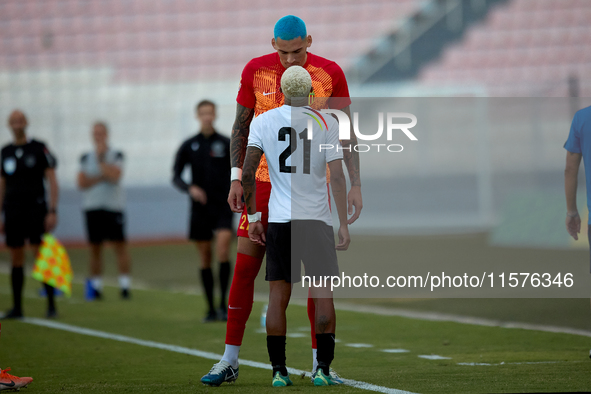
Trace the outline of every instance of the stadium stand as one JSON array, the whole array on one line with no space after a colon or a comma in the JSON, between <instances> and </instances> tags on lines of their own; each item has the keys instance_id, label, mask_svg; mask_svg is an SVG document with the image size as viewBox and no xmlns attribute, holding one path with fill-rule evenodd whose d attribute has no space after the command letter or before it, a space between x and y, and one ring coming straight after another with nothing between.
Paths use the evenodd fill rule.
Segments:
<instances>
[{"instance_id":1,"label":"stadium stand","mask_svg":"<svg viewBox=\"0 0 591 394\"><path fill-rule=\"evenodd\" d=\"M461 41L446 48L442 56L421 70L417 81L425 85L485 85L489 96L564 97L569 96L569 78L578 79L580 87L579 96L591 96L591 26L588 22L591 18L591 2L583 0L513 0L493 8L483 22L469 28Z\"/></svg>"},{"instance_id":2,"label":"stadium stand","mask_svg":"<svg viewBox=\"0 0 591 394\"><path fill-rule=\"evenodd\" d=\"M63 192L59 237L73 239L81 235L78 194L73 188L81 153L88 150L90 125L99 118L109 122L114 146L125 150L127 156L124 181L129 200L130 234L137 237L154 236L150 222L161 223L158 236L184 235L186 199L170 187L172 160L178 143L196 131L192 108L199 99L210 98L219 105L218 129L228 136L235 114L235 98L241 70L249 59L272 51L270 43L272 27L278 18L291 13L303 17L314 40L311 51L338 62L347 74L353 95L368 87L366 97L405 96L394 89L395 82L411 80L407 96L568 96L568 77L580 79L580 96L591 94L591 30L586 22L591 15L591 4L587 1L563 0L338 0L289 2L278 0L269 8L269 1L107 0L99 2L78 0L5 0L0 2L0 118L5 120L11 108L22 107L30 118L31 135L46 141L54 149L59 162L58 173ZM399 177L423 176L427 185L442 175L476 173L485 187L489 169L479 167L479 157L490 157L491 174L515 169L554 171L563 160L563 150L553 150L565 140L556 130L567 130L570 119L564 116L544 128L513 125L478 134L471 129L434 130L422 133L420 145L391 162ZM405 69L385 43L390 39L397 45L404 41L402 35L412 25L431 28L415 40ZM375 176L383 166L364 157L363 172ZM356 80L354 69L366 67L374 74ZM469 153L460 157L444 144L458 140L456 148ZM381 50L390 57L369 68ZM0 143L8 142L9 134L0 132ZM142 220L147 210L158 216ZM367 224L373 220L366 208ZM477 190L486 197L486 187ZM474 117L483 109L476 106ZM533 155L533 149L546 153ZM416 222L414 215L407 223Z\"/></svg>"},{"instance_id":3,"label":"stadium stand","mask_svg":"<svg viewBox=\"0 0 591 394\"><path fill-rule=\"evenodd\" d=\"M399 22L413 13L422 3L418 0L372 0L363 2L330 0L319 5L313 0L295 2L277 1L271 10L263 0L214 2L203 0L195 1L177 0L165 2L152 2L137 0L114 0L91 2L76 0L24 1L8 0L0 3L0 33L3 37L0 47L0 69L11 70L96 66L112 67L116 70L115 79L121 81L132 81L222 79L237 79L244 64L253 57L270 52L271 28L277 19L287 14L296 14L307 22L309 32L315 39L313 51L338 62L345 69L356 56L370 49L376 39L385 34Z\"/></svg>"},{"instance_id":4,"label":"stadium stand","mask_svg":"<svg viewBox=\"0 0 591 394\"><path fill-rule=\"evenodd\" d=\"M234 118L236 94L242 68L251 58L272 52L271 41L274 23L283 15L294 14L303 17L314 40L312 52L336 61L346 70L355 59L370 49L384 36L423 6L423 0L370 0L362 2L352 0L250 1L173 0L165 1L123 0L90 1L84 0L2 0L0 5L0 117L4 122L11 108L21 108L29 115L31 135L44 140L53 147L59 162L58 173L62 192L60 225L56 234L65 239L79 239L83 234L79 212L79 194L74 188L80 155L89 149L90 124L98 119L107 121L111 129L113 146L126 150L126 165L123 180L129 201L130 237L174 237L185 232L186 198L170 187L172 162L178 143L196 131L192 108L199 99L208 98L218 103L219 115L216 125L221 133L228 135ZM7 143L11 135L0 132L0 142ZM161 223L156 231L150 223Z\"/></svg>"}]
</instances>

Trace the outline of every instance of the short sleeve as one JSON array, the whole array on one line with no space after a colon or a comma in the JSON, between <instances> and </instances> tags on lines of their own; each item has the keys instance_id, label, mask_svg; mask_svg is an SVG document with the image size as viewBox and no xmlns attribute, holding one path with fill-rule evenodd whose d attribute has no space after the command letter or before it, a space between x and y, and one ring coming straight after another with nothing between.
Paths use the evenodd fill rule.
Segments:
<instances>
[{"instance_id":1,"label":"short sleeve","mask_svg":"<svg viewBox=\"0 0 591 394\"><path fill-rule=\"evenodd\" d=\"M2 177L6 177L7 175L5 171L4 160L4 150L3 148L0 152L0 174Z\"/></svg>"},{"instance_id":2,"label":"short sleeve","mask_svg":"<svg viewBox=\"0 0 591 394\"><path fill-rule=\"evenodd\" d=\"M250 127L250 129L247 146L252 146L256 147L260 149L264 152L264 146L262 138L261 127L261 121L262 117L260 116L252 120Z\"/></svg>"},{"instance_id":3,"label":"short sleeve","mask_svg":"<svg viewBox=\"0 0 591 394\"><path fill-rule=\"evenodd\" d=\"M83 172L87 172L88 160L89 153L86 153L80 156L80 171Z\"/></svg>"},{"instance_id":4,"label":"short sleeve","mask_svg":"<svg viewBox=\"0 0 591 394\"><path fill-rule=\"evenodd\" d=\"M238 94L236 99L237 103L247 108L254 108L256 101L253 86L254 73L253 66L251 60L244 68L241 77L240 81Z\"/></svg>"},{"instance_id":5,"label":"short sleeve","mask_svg":"<svg viewBox=\"0 0 591 394\"><path fill-rule=\"evenodd\" d=\"M351 101L346 78L341 68L338 64L334 63L334 67L331 74L332 78L333 88L332 96L329 102L330 108L335 109L342 109L350 105Z\"/></svg>"},{"instance_id":6,"label":"short sleeve","mask_svg":"<svg viewBox=\"0 0 591 394\"><path fill-rule=\"evenodd\" d=\"M124 156L123 152L119 151L118 150L115 154L115 158L113 164L114 165L120 168L120 169L123 168L124 160L125 157Z\"/></svg>"},{"instance_id":7,"label":"short sleeve","mask_svg":"<svg viewBox=\"0 0 591 394\"><path fill-rule=\"evenodd\" d=\"M578 112L574 117L571 126L568 138L565 144L564 143L564 148L568 151L574 153L582 153L580 141L580 126L578 120Z\"/></svg>"},{"instance_id":8,"label":"short sleeve","mask_svg":"<svg viewBox=\"0 0 591 394\"><path fill-rule=\"evenodd\" d=\"M326 162L328 163L335 160L343 160L343 154L341 146L339 139L339 127L338 122L330 117L328 120L328 129L326 135L326 143L334 147L335 148L326 150Z\"/></svg>"},{"instance_id":9,"label":"short sleeve","mask_svg":"<svg viewBox=\"0 0 591 394\"><path fill-rule=\"evenodd\" d=\"M42 158L42 164L44 168L45 169L49 168L54 169L57 167L57 161L55 157L43 143L41 143L42 153L43 151Z\"/></svg>"}]
</instances>

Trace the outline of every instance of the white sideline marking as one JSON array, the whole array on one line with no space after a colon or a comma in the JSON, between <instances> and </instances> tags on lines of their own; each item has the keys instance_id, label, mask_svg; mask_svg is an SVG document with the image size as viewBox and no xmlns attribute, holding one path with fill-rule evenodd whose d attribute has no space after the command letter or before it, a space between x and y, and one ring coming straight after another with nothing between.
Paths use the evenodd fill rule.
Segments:
<instances>
[{"instance_id":1,"label":"white sideline marking","mask_svg":"<svg viewBox=\"0 0 591 394\"><path fill-rule=\"evenodd\" d=\"M356 348L370 348L374 346L375 345L370 344L360 343L348 343L344 345L349 347Z\"/></svg>"},{"instance_id":2,"label":"white sideline marking","mask_svg":"<svg viewBox=\"0 0 591 394\"><path fill-rule=\"evenodd\" d=\"M460 363L456 363L457 365L468 366L488 366L509 365L515 365L536 364L553 364L560 363L563 361L543 361L539 362L513 362L507 363L503 362L499 363L478 363L474 362L468 363L469 362Z\"/></svg>"},{"instance_id":3,"label":"white sideline marking","mask_svg":"<svg viewBox=\"0 0 591 394\"><path fill-rule=\"evenodd\" d=\"M139 339L127 336L105 332L47 320L35 318L22 318L22 322L38 326L46 327L79 334L122 342L184 354L192 355L198 357L219 361L223 355L210 352L146 340ZM365 390L389 394L416 394L407 391L375 385L365 382L348 379L343 379L345 385ZM273 368L267 363L263 363L249 360L239 359L240 365L243 365L268 370ZM292 368L287 369L292 374L311 376L310 372Z\"/></svg>"},{"instance_id":4,"label":"white sideline marking","mask_svg":"<svg viewBox=\"0 0 591 394\"><path fill-rule=\"evenodd\" d=\"M383 349L380 351L387 353L406 353L410 352L410 350L404 349Z\"/></svg>"},{"instance_id":5,"label":"white sideline marking","mask_svg":"<svg viewBox=\"0 0 591 394\"><path fill-rule=\"evenodd\" d=\"M398 308L390 308L367 305L360 305L335 301L335 309L386 316L394 316L431 321L443 321L482 326L530 330L555 333L568 334L591 337L591 331L582 329L538 324L513 322L482 318L450 314L409 310Z\"/></svg>"},{"instance_id":6,"label":"white sideline marking","mask_svg":"<svg viewBox=\"0 0 591 394\"><path fill-rule=\"evenodd\" d=\"M451 359L451 357L447 357L436 355L420 355L417 357L430 360L438 360Z\"/></svg>"},{"instance_id":7,"label":"white sideline marking","mask_svg":"<svg viewBox=\"0 0 591 394\"><path fill-rule=\"evenodd\" d=\"M292 338L301 338L306 337L308 336L302 333L287 333L286 336Z\"/></svg>"}]
</instances>

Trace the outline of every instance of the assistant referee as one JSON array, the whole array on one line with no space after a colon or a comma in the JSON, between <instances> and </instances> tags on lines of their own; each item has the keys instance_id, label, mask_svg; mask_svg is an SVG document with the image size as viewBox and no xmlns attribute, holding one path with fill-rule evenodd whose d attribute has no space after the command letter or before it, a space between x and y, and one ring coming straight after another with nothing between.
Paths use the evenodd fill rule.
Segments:
<instances>
[{"instance_id":1,"label":"assistant referee","mask_svg":"<svg viewBox=\"0 0 591 394\"><path fill-rule=\"evenodd\" d=\"M216 105L208 100L203 100L196 107L196 116L202 126L199 133L183 142L176 155L173 171L173 184L190 195L192 203L189 238L195 242L201 258L201 279L207 302L208 311L204 321L227 320L226 300L231 270L229 259L229 252L232 235L232 213L226 201L230 187L229 180L231 170L230 155L230 139L217 133L213 126L216 115ZM220 307L216 313L214 305L214 281L211 267L212 253L211 242L215 231L216 237L216 255L219 260L219 277L221 293ZM191 169L191 185L187 184L182 177L183 171L188 164Z\"/></svg>"},{"instance_id":2,"label":"assistant referee","mask_svg":"<svg viewBox=\"0 0 591 394\"><path fill-rule=\"evenodd\" d=\"M23 316L22 303L22 292L24 284L23 266L25 258L24 251L25 239L33 247L34 255L38 254L42 235L53 230L57 223L58 184L55 173L56 161L43 142L28 138L26 134L27 119L23 111L15 110L10 114L8 123L13 135L13 142L3 147L0 154L1 171L0 182L0 203L4 216L0 224L0 229L5 235L5 242L10 251L12 265L11 280L13 296L13 309L6 313L3 318L19 318ZM54 300L54 287L44 284L48 301L47 318L53 318L57 316ZM49 202L46 202L45 183L46 179L49 186Z\"/></svg>"}]
</instances>

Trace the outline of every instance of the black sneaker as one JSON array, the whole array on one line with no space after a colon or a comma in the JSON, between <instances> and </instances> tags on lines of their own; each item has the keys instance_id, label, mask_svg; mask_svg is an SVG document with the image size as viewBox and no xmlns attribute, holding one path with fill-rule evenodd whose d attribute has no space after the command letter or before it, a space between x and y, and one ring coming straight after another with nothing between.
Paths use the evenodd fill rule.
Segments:
<instances>
[{"instance_id":1,"label":"black sneaker","mask_svg":"<svg viewBox=\"0 0 591 394\"><path fill-rule=\"evenodd\" d=\"M54 309L52 310L48 310L46 314L46 318L49 319L57 319L58 315L56 310Z\"/></svg>"},{"instance_id":2,"label":"black sneaker","mask_svg":"<svg viewBox=\"0 0 591 394\"><path fill-rule=\"evenodd\" d=\"M0 318L3 319L18 319L23 318L23 315L22 310L17 310L13 309L3 314L5 315Z\"/></svg>"},{"instance_id":3,"label":"black sneaker","mask_svg":"<svg viewBox=\"0 0 591 394\"><path fill-rule=\"evenodd\" d=\"M130 299L130 293L129 289L122 289L121 292L121 298L126 300Z\"/></svg>"},{"instance_id":4,"label":"black sneaker","mask_svg":"<svg viewBox=\"0 0 591 394\"><path fill-rule=\"evenodd\" d=\"M102 294L99 290L93 289L94 295L94 300L102 300Z\"/></svg>"},{"instance_id":5,"label":"black sneaker","mask_svg":"<svg viewBox=\"0 0 591 394\"><path fill-rule=\"evenodd\" d=\"M220 307L217 312L218 321L219 320L227 323L228 317L227 311L225 307Z\"/></svg>"},{"instance_id":6,"label":"black sneaker","mask_svg":"<svg viewBox=\"0 0 591 394\"><path fill-rule=\"evenodd\" d=\"M210 312L203 318L202 322L205 323L209 323L217 321L217 315L214 311Z\"/></svg>"}]
</instances>

